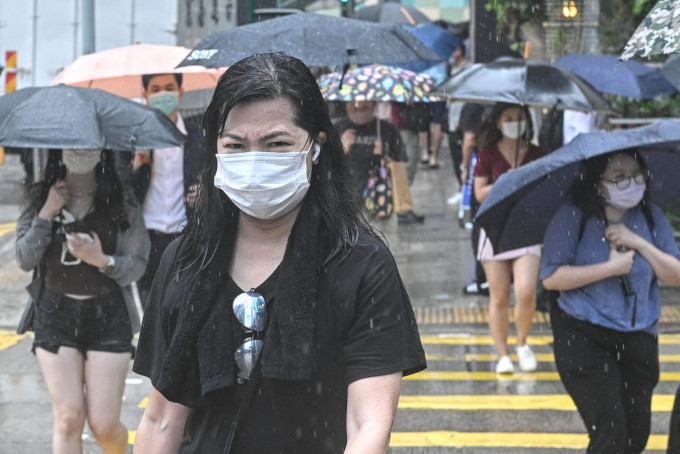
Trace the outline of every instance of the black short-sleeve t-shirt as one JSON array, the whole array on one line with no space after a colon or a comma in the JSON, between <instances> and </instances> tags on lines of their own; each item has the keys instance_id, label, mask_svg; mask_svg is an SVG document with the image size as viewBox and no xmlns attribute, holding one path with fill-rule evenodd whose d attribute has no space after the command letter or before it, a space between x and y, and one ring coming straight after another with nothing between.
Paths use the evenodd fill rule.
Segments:
<instances>
[{"instance_id":1,"label":"black short-sleeve t-shirt","mask_svg":"<svg viewBox=\"0 0 680 454\"><path fill-rule=\"evenodd\" d=\"M336 122L335 127L341 136L347 129L354 129L356 133L356 141L347 154L352 181L352 185L356 193L361 195L367 185L369 177L369 171L380 166L380 157L374 154L374 147L377 140L377 122L373 121L366 124L358 125L352 122L347 118L343 118ZM380 134L383 150L392 160L401 161L406 161L406 153L400 132L394 124L380 119Z\"/></svg>"},{"instance_id":2,"label":"black short-sleeve t-shirt","mask_svg":"<svg viewBox=\"0 0 680 454\"><path fill-rule=\"evenodd\" d=\"M235 452L278 453L342 453L346 444L346 409L348 385L356 380L399 372L408 375L424 369L426 364L411 304L392 256L383 243L371 235L362 234L354 247L338 255L321 269L317 293L315 339L317 346L317 369L311 380L289 381L261 377L250 408L236 440ZM155 287L165 286L164 290L152 291L145 317L133 370L137 373L149 377L154 387L159 382L161 366L176 327L182 291L170 276L176 248L174 243L166 250L154 283ZM180 452L221 453L244 385L238 385L214 391L194 402L186 425ZM241 289L227 277L207 323L214 317L233 317L231 303L235 296L247 289ZM275 300L276 274L256 289L268 301ZM243 341L243 334L237 331L234 346ZM231 357L235 352L223 352Z\"/></svg>"}]
</instances>

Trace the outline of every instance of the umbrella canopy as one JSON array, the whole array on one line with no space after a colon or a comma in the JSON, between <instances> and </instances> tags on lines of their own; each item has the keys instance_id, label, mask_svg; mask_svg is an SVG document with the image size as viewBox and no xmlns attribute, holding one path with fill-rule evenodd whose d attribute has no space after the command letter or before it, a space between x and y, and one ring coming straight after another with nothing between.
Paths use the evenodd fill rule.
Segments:
<instances>
[{"instance_id":1,"label":"umbrella canopy","mask_svg":"<svg viewBox=\"0 0 680 454\"><path fill-rule=\"evenodd\" d=\"M183 77L182 88L186 91L205 89L213 89L224 69L210 69L203 67L187 67L176 69L177 65L189 54L190 49L178 46L142 44L132 45L98 52L81 56L59 73L50 85L57 85L62 84L74 86L98 88L128 98L141 97L143 89L141 76L147 74L180 73Z\"/></svg>"},{"instance_id":2,"label":"umbrella canopy","mask_svg":"<svg viewBox=\"0 0 680 454\"><path fill-rule=\"evenodd\" d=\"M375 22L395 24L412 25L429 22L431 21L427 16L415 7L409 6L394 2L387 2L376 5L368 6L357 10L353 17L360 20Z\"/></svg>"},{"instance_id":3,"label":"umbrella canopy","mask_svg":"<svg viewBox=\"0 0 680 454\"><path fill-rule=\"evenodd\" d=\"M403 63L419 60L438 60L435 54L401 26L375 23L312 13L299 13L237 27L217 32L202 40L179 66L200 65L213 68L228 66L253 54L274 51L281 51L300 59L308 66L319 67L355 64L360 65L379 63Z\"/></svg>"},{"instance_id":4,"label":"umbrella canopy","mask_svg":"<svg viewBox=\"0 0 680 454\"><path fill-rule=\"evenodd\" d=\"M63 86L25 88L0 97L0 145L26 148L109 149L121 151L131 151L180 146L185 138L165 114L158 110L97 89Z\"/></svg>"},{"instance_id":5,"label":"umbrella canopy","mask_svg":"<svg viewBox=\"0 0 680 454\"><path fill-rule=\"evenodd\" d=\"M652 9L639 25L627 43L620 58L625 61L631 58L649 57L680 53L680 2L676 0L660 0Z\"/></svg>"},{"instance_id":6,"label":"umbrella canopy","mask_svg":"<svg viewBox=\"0 0 680 454\"><path fill-rule=\"evenodd\" d=\"M577 54L569 54L552 63L557 67L570 72L584 79L600 92L640 99L649 99L659 96L675 93L676 89L664 78L658 70L639 62L633 61L620 61L617 56L605 55Z\"/></svg>"},{"instance_id":7,"label":"umbrella canopy","mask_svg":"<svg viewBox=\"0 0 680 454\"><path fill-rule=\"evenodd\" d=\"M440 61L447 61L453 52L460 46L462 42L460 38L454 34L432 23L427 23L419 26L411 26L405 25L404 27L407 31L415 36L438 56Z\"/></svg>"},{"instance_id":8,"label":"umbrella canopy","mask_svg":"<svg viewBox=\"0 0 680 454\"><path fill-rule=\"evenodd\" d=\"M459 47L462 42L460 38L454 34L433 23L427 23L419 26L404 26L404 28L416 37L439 57L438 61L418 61L400 65L401 67L414 72L422 72L436 64L442 62L448 62L449 58L454 51Z\"/></svg>"},{"instance_id":9,"label":"umbrella canopy","mask_svg":"<svg viewBox=\"0 0 680 454\"><path fill-rule=\"evenodd\" d=\"M319 84L322 92L328 101L362 101L431 102L426 95L434 85L434 80L429 76L405 70L401 68L382 65L371 65L355 69L346 73L340 85L341 73L332 73L322 78Z\"/></svg>"},{"instance_id":10,"label":"umbrella canopy","mask_svg":"<svg viewBox=\"0 0 680 454\"><path fill-rule=\"evenodd\" d=\"M680 55L676 55L668 58L662 67L661 72L666 79L680 91Z\"/></svg>"},{"instance_id":11,"label":"umbrella canopy","mask_svg":"<svg viewBox=\"0 0 680 454\"><path fill-rule=\"evenodd\" d=\"M549 65L525 61L521 59L503 58L490 63L477 63L460 72L433 90L432 95L468 102L485 103L505 102L536 107L543 107L592 112L611 112L609 105L603 97L589 84L571 73Z\"/></svg>"},{"instance_id":12,"label":"umbrella canopy","mask_svg":"<svg viewBox=\"0 0 680 454\"><path fill-rule=\"evenodd\" d=\"M655 203L664 203L680 196L680 179L677 174L680 167L680 123L672 120L663 120L647 126L633 129L610 132L602 131L580 135L563 147L544 157L504 174L497 180L478 211L475 221L484 228L493 246L494 251L500 252L543 242L543 236L551 219L568 196L570 188L579 175L582 161L600 155L629 148L639 148L644 159L651 171L651 195Z\"/></svg>"}]
</instances>

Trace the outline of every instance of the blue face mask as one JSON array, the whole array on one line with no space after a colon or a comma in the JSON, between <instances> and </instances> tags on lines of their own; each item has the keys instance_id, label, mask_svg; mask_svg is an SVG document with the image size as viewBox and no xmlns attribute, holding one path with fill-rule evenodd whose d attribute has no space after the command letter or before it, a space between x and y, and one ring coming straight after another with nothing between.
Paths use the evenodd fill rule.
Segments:
<instances>
[{"instance_id":1,"label":"blue face mask","mask_svg":"<svg viewBox=\"0 0 680 454\"><path fill-rule=\"evenodd\" d=\"M162 111L165 115L169 115L177 109L179 98L179 92L171 92L163 91L161 92L155 93L148 96L149 105Z\"/></svg>"}]
</instances>

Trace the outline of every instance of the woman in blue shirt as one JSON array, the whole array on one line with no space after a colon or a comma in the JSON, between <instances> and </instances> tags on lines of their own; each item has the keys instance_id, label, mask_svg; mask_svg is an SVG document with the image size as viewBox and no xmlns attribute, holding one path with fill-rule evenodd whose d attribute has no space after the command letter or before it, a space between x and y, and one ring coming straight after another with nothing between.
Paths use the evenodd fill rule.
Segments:
<instances>
[{"instance_id":1,"label":"woman in blue shirt","mask_svg":"<svg viewBox=\"0 0 680 454\"><path fill-rule=\"evenodd\" d=\"M636 150L624 150L584 161L580 178L572 189L572 198L560 208L546 231L540 276L546 288L561 291L551 315L556 365L564 386L574 401L589 433L588 453L641 453L650 434L652 393L659 376L657 327L660 311L658 280L670 285L680 285L680 254L668 222L659 208L650 202L648 182L651 173ZM630 291L624 291L624 279Z\"/></svg>"}]
</instances>

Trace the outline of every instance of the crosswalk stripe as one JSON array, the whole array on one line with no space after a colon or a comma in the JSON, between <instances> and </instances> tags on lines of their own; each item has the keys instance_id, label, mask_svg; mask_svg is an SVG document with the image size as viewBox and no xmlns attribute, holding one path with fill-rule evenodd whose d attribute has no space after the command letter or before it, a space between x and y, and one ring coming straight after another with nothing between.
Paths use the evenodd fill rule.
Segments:
<instances>
[{"instance_id":1,"label":"crosswalk stripe","mask_svg":"<svg viewBox=\"0 0 680 454\"><path fill-rule=\"evenodd\" d=\"M0 236L2 236L11 232L15 230L16 228L16 222L11 222L13 223L6 223L0 224Z\"/></svg>"},{"instance_id":2,"label":"crosswalk stripe","mask_svg":"<svg viewBox=\"0 0 680 454\"><path fill-rule=\"evenodd\" d=\"M493 372L441 371L426 371L428 370L404 377L404 380L411 381L426 381L431 380L454 381L500 381L504 380L511 381L558 381L560 378L557 372L537 372L525 373L503 374L497 374ZM676 382L680 381L680 372L660 372L660 381L665 382Z\"/></svg>"},{"instance_id":3,"label":"crosswalk stripe","mask_svg":"<svg viewBox=\"0 0 680 454\"><path fill-rule=\"evenodd\" d=\"M588 444L588 434L554 433L529 433L507 432L467 432L445 431L429 431L427 432L393 432L391 436L390 447L453 447L457 448L472 447L534 448L551 449L585 449ZM652 434L649 439L647 445L647 450L666 450L668 435Z\"/></svg>"},{"instance_id":4,"label":"crosswalk stripe","mask_svg":"<svg viewBox=\"0 0 680 454\"><path fill-rule=\"evenodd\" d=\"M28 335L25 334L19 335L12 331L0 330L0 350L6 349L15 345L20 341Z\"/></svg>"},{"instance_id":5,"label":"crosswalk stripe","mask_svg":"<svg viewBox=\"0 0 680 454\"><path fill-rule=\"evenodd\" d=\"M521 395L401 395L399 401L399 409L424 410L444 410L467 411L496 410L500 411L513 410L538 410L577 411L570 396L563 394L549 394L545 395L529 394ZM653 395L652 400L652 412L671 412L676 395Z\"/></svg>"},{"instance_id":6,"label":"crosswalk stripe","mask_svg":"<svg viewBox=\"0 0 680 454\"><path fill-rule=\"evenodd\" d=\"M491 336L431 336L425 335L420 337L423 345L493 345L494 343ZM553 336L529 336L527 343L531 345L540 346L545 346L553 344ZM680 334L663 334L658 337L660 345L680 345ZM508 345L515 345L517 341L516 337L510 336L508 339Z\"/></svg>"},{"instance_id":7,"label":"crosswalk stripe","mask_svg":"<svg viewBox=\"0 0 680 454\"><path fill-rule=\"evenodd\" d=\"M586 449L588 442L588 434L552 433L466 432L446 431L429 431L427 432L392 432L389 446L393 448L406 447L486 447L564 449ZM665 450L668 442L668 435L652 434L649 438L646 449L651 450ZM133 446L137 432L131 429L128 433L128 444Z\"/></svg>"},{"instance_id":8,"label":"crosswalk stripe","mask_svg":"<svg viewBox=\"0 0 680 454\"><path fill-rule=\"evenodd\" d=\"M427 410L542 410L575 411L576 409L570 396L562 394L536 395L525 395L401 395L399 401L399 409ZM675 395L654 395L652 399L652 412L667 412L672 410ZM138 408L145 408L148 404L148 396L140 401Z\"/></svg>"},{"instance_id":9,"label":"crosswalk stripe","mask_svg":"<svg viewBox=\"0 0 680 454\"><path fill-rule=\"evenodd\" d=\"M496 354L476 353L468 353L459 357L448 355L426 354L426 359L429 361L460 361L464 359L467 362L488 362L495 361L499 358ZM668 354L662 354L658 356L661 363L675 363L680 362L680 355ZM536 362L554 363L554 354L550 353L535 353ZM517 362L518 358L516 354L509 354L510 358L515 362Z\"/></svg>"}]
</instances>

